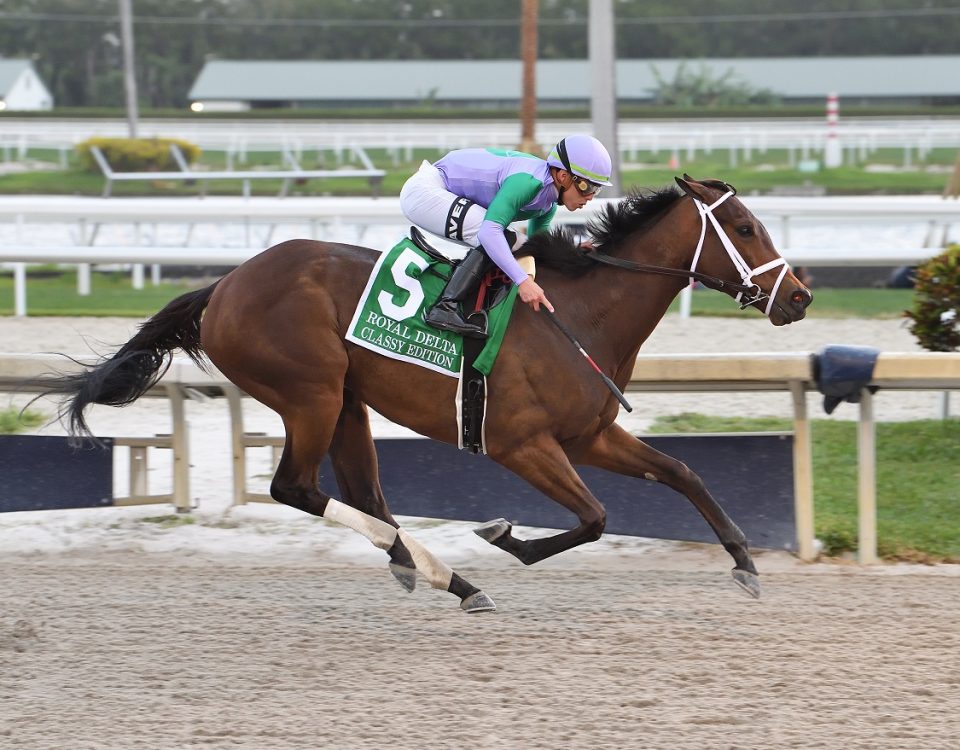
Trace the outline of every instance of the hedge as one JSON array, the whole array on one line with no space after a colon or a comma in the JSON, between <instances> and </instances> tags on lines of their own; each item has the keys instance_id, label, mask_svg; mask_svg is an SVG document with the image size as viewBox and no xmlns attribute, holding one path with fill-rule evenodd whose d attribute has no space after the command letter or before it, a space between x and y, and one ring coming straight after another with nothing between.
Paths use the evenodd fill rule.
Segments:
<instances>
[{"instance_id":1,"label":"hedge","mask_svg":"<svg viewBox=\"0 0 960 750\"><path fill-rule=\"evenodd\" d=\"M95 145L103 154L114 171L176 171L178 167L170 151L170 145L174 144L178 146L188 164L194 163L200 156L201 150L197 145L183 140L163 138L141 139L95 137L78 144L76 148L85 169L99 174L100 170L89 149Z\"/></svg>"}]
</instances>

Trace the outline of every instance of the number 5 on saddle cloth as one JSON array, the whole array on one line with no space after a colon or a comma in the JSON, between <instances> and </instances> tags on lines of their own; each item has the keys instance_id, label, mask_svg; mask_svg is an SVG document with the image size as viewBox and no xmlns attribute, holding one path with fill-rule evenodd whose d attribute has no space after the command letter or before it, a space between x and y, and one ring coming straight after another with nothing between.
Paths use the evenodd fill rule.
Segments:
<instances>
[{"instance_id":1,"label":"number 5 on saddle cloth","mask_svg":"<svg viewBox=\"0 0 960 750\"><path fill-rule=\"evenodd\" d=\"M483 418L485 413L486 377L490 374L503 339L517 293L516 288L499 273L481 284L484 298L493 304L466 304L471 316L486 316L488 339L465 339L458 334L435 329L424 321L425 313L441 294L451 270L450 261L424 241L419 232L411 231L413 241L405 239L381 255L374 267L345 336L348 341L387 357L418 365L458 379L457 410L461 449L484 453Z\"/></svg>"}]
</instances>

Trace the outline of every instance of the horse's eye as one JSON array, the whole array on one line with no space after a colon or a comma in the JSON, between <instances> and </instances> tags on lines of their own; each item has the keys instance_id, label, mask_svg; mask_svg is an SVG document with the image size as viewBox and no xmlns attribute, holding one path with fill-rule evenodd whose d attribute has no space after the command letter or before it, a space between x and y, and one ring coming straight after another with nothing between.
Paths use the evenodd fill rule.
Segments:
<instances>
[{"instance_id":1,"label":"horse's eye","mask_svg":"<svg viewBox=\"0 0 960 750\"><path fill-rule=\"evenodd\" d=\"M754 235L753 228L749 225L742 225L736 228L737 234L743 237L748 237Z\"/></svg>"}]
</instances>

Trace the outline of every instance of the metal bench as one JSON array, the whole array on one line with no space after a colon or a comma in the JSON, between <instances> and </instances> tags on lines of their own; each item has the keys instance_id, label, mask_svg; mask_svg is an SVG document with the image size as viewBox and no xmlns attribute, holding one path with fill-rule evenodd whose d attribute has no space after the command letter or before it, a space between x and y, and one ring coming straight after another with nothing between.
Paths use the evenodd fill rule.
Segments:
<instances>
[{"instance_id":1,"label":"metal bench","mask_svg":"<svg viewBox=\"0 0 960 750\"><path fill-rule=\"evenodd\" d=\"M91 145L90 152L106 180L102 196L110 197L114 182L171 180L191 184L200 183L201 195L205 193L205 182L212 180L242 180L244 198L250 196L250 184L251 180L278 179L284 180L279 195L283 197L288 194L291 181L296 180L361 177L368 179L374 198L379 196L385 171L375 167L361 147L351 147L364 168L330 169L302 169L290 153L284 152L284 158L292 168L277 170L205 170L199 171L191 168L177 144L170 144L171 154L178 167L178 171L119 172L114 170L99 147Z\"/></svg>"}]
</instances>

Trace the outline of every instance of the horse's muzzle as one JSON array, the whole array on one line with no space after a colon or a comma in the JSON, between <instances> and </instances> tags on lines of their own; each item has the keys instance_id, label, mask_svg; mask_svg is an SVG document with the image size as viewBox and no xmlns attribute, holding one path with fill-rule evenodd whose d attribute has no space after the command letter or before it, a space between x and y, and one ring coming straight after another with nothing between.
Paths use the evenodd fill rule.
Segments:
<instances>
[{"instance_id":1,"label":"horse's muzzle","mask_svg":"<svg viewBox=\"0 0 960 750\"><path fill-rule=\"evenodd\" d=\"M770 312L770 320L776 327L799 321L805 317L807 308L813 302L813 296L809 289L796 281L790 288L781 289Z\"/></svg>"}]
</instances>

